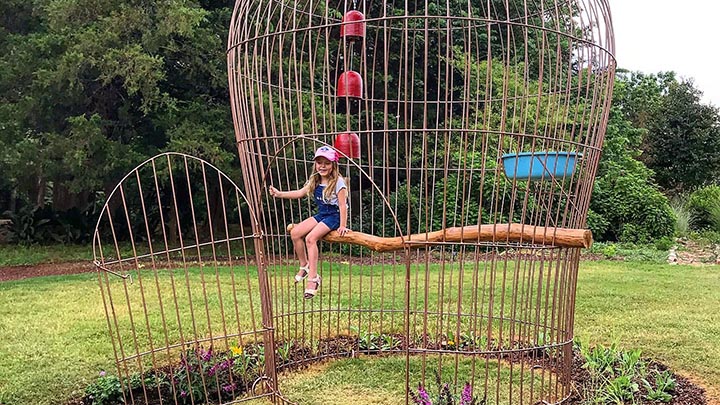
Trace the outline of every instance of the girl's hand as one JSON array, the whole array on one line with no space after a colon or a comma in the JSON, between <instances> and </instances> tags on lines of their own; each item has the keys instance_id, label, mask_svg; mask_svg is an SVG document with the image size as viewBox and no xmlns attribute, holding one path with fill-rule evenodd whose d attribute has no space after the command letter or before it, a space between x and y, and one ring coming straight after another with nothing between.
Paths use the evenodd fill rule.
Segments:
<instances>
[{"instance_id":1,"label":"girl's hand","mask_svg":"<svg viewBox=\"0 0 720 405\"><path fill-rule=\"evenodd\" d=\"M277 198L280 193L280 191L273 186L270 186L269 188L269 192L272 197Z\"/></svg>"},{"instance_id":2,"label":"girl's hand","mask_svg":"<svg viewBox=\"0 0 720 405\"><path fill-rule=\"evenodd\" d=\"M337 230L337 232L341 235L339 236L344 236L349 232L351 232L352 231L348 228L343 226L340 226Z\"/></svg>"}]
</instances>

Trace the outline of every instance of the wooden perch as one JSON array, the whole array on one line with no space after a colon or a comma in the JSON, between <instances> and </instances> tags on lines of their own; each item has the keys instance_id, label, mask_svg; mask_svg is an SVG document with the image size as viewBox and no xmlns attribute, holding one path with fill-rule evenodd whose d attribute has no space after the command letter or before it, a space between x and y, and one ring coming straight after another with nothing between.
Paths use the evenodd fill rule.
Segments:
<instances>
[{"instance_id":1,"label":"wooden perch","mask_svg":"<svg viewBox=\"0 0 720 405\"><path fill-rule=\"evenodd\" d=\"M408 237L380 237L355 231L351 231L344 236L340 236L336 231L332 231L322 239L328 242L339 243L348 243L363 246L378 252L386 252L404 249L406 245L417 247L427 244L442 242L505 242L526 243L562 247L580 247L589 248L592 243L592 235L591 230L533 226L518 224L488 224L477 226L454 227L439 231L417 234L413 234ZM293 229L294 223L287 226L288 233Z\"/></svg>"}]
</instances>

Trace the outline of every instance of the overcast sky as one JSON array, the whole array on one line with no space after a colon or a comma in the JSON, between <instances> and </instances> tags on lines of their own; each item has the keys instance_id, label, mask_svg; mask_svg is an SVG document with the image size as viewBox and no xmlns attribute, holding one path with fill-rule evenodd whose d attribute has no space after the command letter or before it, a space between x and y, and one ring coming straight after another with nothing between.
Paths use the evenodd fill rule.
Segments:
<instances>
[{"instance_id":1,"label":"overcast sky","mask_svg":"<svg viewBox=\"0 0 720 405\"><path fill-rule=\"evenodd\" d=\"M704 101L720 108L720 3L715 0L609 0L615 34L617 67L649 73L656 73L660 71L674 71L681 77L694 79L695 87L704 92Z\"/></svg>"}]
</instances>

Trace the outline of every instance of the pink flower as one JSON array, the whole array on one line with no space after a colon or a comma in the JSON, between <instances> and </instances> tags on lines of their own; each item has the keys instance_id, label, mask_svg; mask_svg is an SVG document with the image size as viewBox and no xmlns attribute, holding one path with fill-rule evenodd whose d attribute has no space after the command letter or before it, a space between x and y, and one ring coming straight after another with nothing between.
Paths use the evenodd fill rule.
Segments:
<instances>
[{"instance_id":1,"label":"pink flower","mask_svg":"<svg viewBox=\"0 0 720 405\"><path fill-rule=\"evenodd\" d=\"M423 386L419 384L418 388L418 392L416 396L413 392L411 395L413 401L415 405L432 405L432 403L427 392Z\"/></svg>"},{"instance_id":2,"label":"pink flower","mask_svg":"<svg viewBox=\"0 0 720 405\"><path fill-rule=\"evenodd\" d=\"M473 400L472 392L472 388L469 383L466 383L463 390L461 394L461 401L460 405L471 405Z\"/></svg>"},{"instance_id":3,"label":"pink flower","mask_svg":"<svg viewBox=\"0 0 720 405\"><path fill-rule=\"evenodd\" d=\"M201 348L199 354L201 359L201 360L206 362L210 360L212 357L212 348L211 348L206 351L202 349Z\"/></svg>"}]
</instances>

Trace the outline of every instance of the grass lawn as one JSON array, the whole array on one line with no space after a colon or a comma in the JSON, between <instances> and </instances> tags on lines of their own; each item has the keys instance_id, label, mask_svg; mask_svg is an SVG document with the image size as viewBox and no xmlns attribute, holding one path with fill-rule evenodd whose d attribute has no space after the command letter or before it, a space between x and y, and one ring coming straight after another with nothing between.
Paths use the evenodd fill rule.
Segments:
<instances>
[{"instance_id":1,"label":"grass lawn","mask_svg":"<svg viewBox=\"0 0 720 405\"><path fill-rule=\"evenodd\" d=\"M720 384L720 311L720 268L658 265L633 262L583 262L579 274L576 313L576 335L593 343L618 342L623 349L641 348L646 356L659 360L707 387L716 398ZM102 302L95 273L58 277L57 276L0 283L0 404L62 404L67 397L80 396L85 386L103 370L114 370L113 359ZM393 370L395 366L382 363L367 365L358 364L354 359L322 365L284 379L285 392L296 391L300 397L338 398L338 404L357 403L359 398L367 398L369 392L381 403L397 396L397 387L384 386L382 377L367 387L350 383L364 380L368 367L383 367ZM314 381L323 382L318 388Z\"/></svg>"},{"instance_id":2,"label":"grass lawn","mask_svg":"<svg viewBox=\"0 0 720 405\"><path fill-rule=\"evenodd\" d=\"M404 356L382 357L363 357L341 360L319 364L301 372L283 376L281 380L281 390L289 396L291 400L300 401L305 405L352 405L356 404L405 405L405 384L404 380L405 368L405 360ZM493 398L496 385L503 388L496 400L489 399L489 403L505 404L510 402L506 390L511 377L516 390L520 383L517 370L512 374L505 363L501 363L502 371L500 381L492 377L488 378L489 396ZM458 379L461 388L464 381L470 381L472 363L467 359L461 359L458 366ZM421 359L413 356L410 360L411 376L421 376ZM524 376L524 403L531 403L528 393L532 378L529 373ZM434 377L428 376L427 388L431 396L435 396L439 390L433 381ZM453 376L454 362L446 360L442 375ZM490 375L494 376L499 363L492 361L488 364ZM481 363L475 371L476 375L482 375L485 366ZM428 364L437 365L437 359L432 356L427 357ZM452 384L452 378L448 377L443 379L443 383ZM535 374L535 384L539 387L540 376ZM418 381L411 381L411 385L415 386ZM514 400L519 401L516 391ZM483 393L475 393L481 397Z\"/></svg>"},{"instance_id":3,"label":"grass lawn","mask_svg":"<svg viewBox=\"0 0 720 405\"><path fill-rule=\"evenodd\" d=\"M73 261L92 261L92 249L87 245L50 245L46 246L36 245L31 246L9 245L0 244L0 267L7 266L33 265L43 263L55 263Z\"/></svg>"},{"instance_id":4,"label":"grass lawn","mask_svg":"<svg viewBox=\"0 0 720 405\"><path fill-rule=\"evenodd\" d=\"M685 375L706 387L714 399L720 403L720 266L678 266L617 262L586 262L581 264L578 286L575 323L576 327L576 338L587 338L590 342L608 344L616 341L624 348L641 348L644 355L667 364L675 371Z\"/></svg>"}]
</instances>

